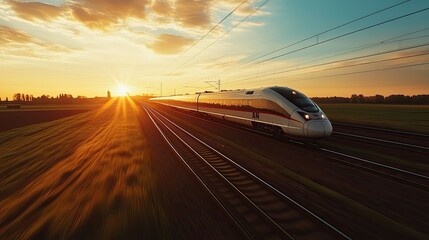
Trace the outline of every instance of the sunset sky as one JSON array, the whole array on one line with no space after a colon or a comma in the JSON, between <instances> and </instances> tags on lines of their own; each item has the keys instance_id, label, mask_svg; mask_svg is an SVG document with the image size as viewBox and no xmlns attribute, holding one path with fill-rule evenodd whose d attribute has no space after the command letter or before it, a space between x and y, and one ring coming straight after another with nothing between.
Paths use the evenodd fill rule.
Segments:
<instances>
[{"instance_id":1,"label":"sunset sky","mask_svg":"<svg viewBox=\"0 0 429 240\"><path fill-rule=\"evenodd\" d=\"M322 1L306 0L231 0L74 0L18 1L0 0L0 97L12 99L13 94L18 92L32 94L36 96L44 94L54 96L63 93L87 96L105 96L108 89L116 96L127 86L129 94L160 94L161 82L164 95L187 93L214 89L213 82L220 79L222 89L252 88L276 85L295 88L310 96L349 96L354 93L367 95L414 94L429 94L429 1L425 0L360 0L328 0ZM327 30L346 24L331 31Z\"/></svg>"}]
</instances>

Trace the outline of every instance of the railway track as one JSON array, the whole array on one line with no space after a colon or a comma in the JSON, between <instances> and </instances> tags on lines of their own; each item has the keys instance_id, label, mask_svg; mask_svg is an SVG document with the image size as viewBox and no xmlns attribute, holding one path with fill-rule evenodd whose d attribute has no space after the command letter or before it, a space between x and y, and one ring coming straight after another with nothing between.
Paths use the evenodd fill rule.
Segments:
<instances>
[{"instance_id":1,"label":"railway track","mask_svg":"<svg viewBox=\"0 0 429 240\"><path fill-rule=\"evenodd\" d=\"M282 192L278 190L243 167L171 121L163 115L147 106L142 106L154 124L176 154L209 192L242 231L245 236L251 239L351 239L347 235L324 220Z\"/></svg>"},{"instance_id":2,"label":"railway track","mask_svg":"<svg viewBox=\"0 0 429 240\"><path fill-rule=\"evenodd\" d=\"M363 129L371 131L370 134L361 134L351 133L347 131L334 131L331 138L336 138L345 143L344 141L350 141L350 146L354 143L362 143L373 147L374 148L379 147L381 152L391 149L398 150L408 154L414 154L414 156L420 156L421 160L424 160L429 154L429 147L427 147L422 144L421 145L404 142L404 139L410 138L415 138L419 142L424 142L425 136L424 134L405 132L393 130L376 128L343 124L335 124L341 126L350 127L356 129ZM335 150L317 145L315 147L324 152L335 155L333 159L383 176L396 181L427 191L429 191L429 187L427 184L429 181L429 175L423 171L417 172L410 169L406 169L399 166L380 161L370 160L364 157ZM386 139L377 138L372 136L374 130L375 131L386 138ZM403 140L401 141L393 140L396 138ZM390 134L387 136L383 134L383 133Z\"/></svg>"},{"instance_id":3,"label":"railway track","mask_svg":"<svg viewBox=\"0 0 429 240\"><path fill-rule=\"evenodd\" d=\"M336 137L345 139L349 139L362 142L366 142L382 146L391 147L398 149L401 149L407 151L411 151L424 154L429 154L429 147L417 144L412 144L405 142L398 141L387 139L382 139L370 136L363 135L361 134L357 134L341 131L333 131L333 136ZM379 130L378 131L382 133L382 132L383 131ZM421 137L420 135L417 137ZM428 137L427 139L429 139L429 135ZM425 141L428 142L427 140Z\"/></svg>"},{"instance_id":4,"label":"railway track","mask_svg":"<svg viewBox=\"0 0 429 240\"><path fill-rule=\"evenodd\" d=\"M332 150L317 146L314 147L321 151L334 155L331 159L341 163L349 165L384 177L407 185L412 186L425 191L429 192L429 186L426 184L429 180L429 176L405 170L395 167L362 158Z\"/></svg>"},{"instance_id":5,"label":"railway track","mask_svg":"<svg viewBox=\"0 0 429 240\"><path fill-rule=\"evenodd\" d=\"M429 180L429 176L409 170L403 169L399 167L353 155L348 153L335 150L312 143L308 143L300 140L285 138L277 138L278 140L293 144L299 145L308 150L320 151L326 153L330 160L356 168L393 180L400 183L415 187L429 192L429 187L427 183ZM250 128L228 123L223 121L203 119L176 109L172 108L175 111L180 114L184 114L188 116L224 126L266 136L272 138L273 136L267 133ZM408 145L403 143L357 135L350 137L349 135L348 139L351 140L364 141L372 143L375 141L378 142L383 142L383 147L387 144L393 144L393 147L403 146ZM412 148L420 153L426 150L424 146L419 146L410 144L407 148ZM392 131L396 134L403 132L388 130L389 132ZM413 133L406 133L407 135L414 136ZM376 130L381 131L381 128Z\"/></svg>"},{"instance_id":6,"label":"railway track","mask_svg":"<svg viewBox=\"0 0 429 240\"><path fill-rule=\"evenodd\" d=\"M366 126L356 125L352 124L336 123L331 123L335 126L339 126L350 127L360 129L370 130L388 133L398 134L410 136L415 137L419 137L428 138L429 136L428 134L418 133L403 131L388 129L379 128Z\"/></svg>"}]
</instances>

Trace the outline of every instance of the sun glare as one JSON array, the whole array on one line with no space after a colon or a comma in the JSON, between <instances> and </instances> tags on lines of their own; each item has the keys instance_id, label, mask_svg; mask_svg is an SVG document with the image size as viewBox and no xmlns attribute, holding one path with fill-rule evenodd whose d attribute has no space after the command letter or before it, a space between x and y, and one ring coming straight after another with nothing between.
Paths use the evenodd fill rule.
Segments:
<instances>
[{"instance_id":1,"label":"sun glare","mask_svg":"<svg viewBox=\"0 0 429 240\"><path fill-rule=\"evenodd\" d=\"M120 96L124 96L128 95L129 91L129 87L125 85L121 85L123 84L119 85L117 91L118 91L118 95Z\"/></svg>"}]
</instances>

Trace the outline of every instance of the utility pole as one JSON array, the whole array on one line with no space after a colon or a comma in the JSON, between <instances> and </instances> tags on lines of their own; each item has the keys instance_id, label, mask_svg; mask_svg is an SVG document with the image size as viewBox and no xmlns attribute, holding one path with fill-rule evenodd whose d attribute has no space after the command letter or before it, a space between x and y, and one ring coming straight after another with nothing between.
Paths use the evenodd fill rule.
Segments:
<instances>
[{"instance_id":1,"label":"utility pole","mask_svg":"<svg viewBox=\"0 0 429 240\"><path fill-rule=\"evenodd\" d=\"M160 94L162 98L162 81L160 84Z\"/></svg>"}]
</instances>

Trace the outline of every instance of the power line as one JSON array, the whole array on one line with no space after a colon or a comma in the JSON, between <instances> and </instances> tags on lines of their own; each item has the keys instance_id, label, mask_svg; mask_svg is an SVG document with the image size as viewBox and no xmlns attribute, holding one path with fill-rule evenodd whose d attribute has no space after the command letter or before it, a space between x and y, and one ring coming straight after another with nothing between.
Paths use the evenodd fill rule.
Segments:
<instances>
[{"instance_id":1,"label":"power line","mask_svg":"<svg viewBox=\"0 0 429 240\"><path fill-rule=\"evenodd\" d=\"M429 64L429 62L426 62L422 63L406 65L391 67L376 69L359 71L346 73L329 75L322 76L309 78L303 79L299 79L291 81L289 82L293 82L306 80L324 78L333 77L351 75L365 73L382 71L398 69L413 67L427 65Z\"/></svg>"},{"instance_id":2,"label":"power line","mask_svg":"<svg viewBox=\"0 0 429 240\"><path fill-rule=\"evenodd\" d=\"M330 56L318 59L305 62L304 63L296 64L296 66L303 65L334 57L346 54L371 48L384 44L388 44L397 42L401 42L406 41L429 37L429 35L426 35L413 37L402 39L397 39L399 38L428 30L429 30L429 28L425 28L423 29L411 32L397 36L381 41L374 43L363 45L349 49L344 50L336 54L330 55ZM284 67L281 67L276 69L275 70L281 69L279 68L284 69ZM345 60L339 60L339 62L343 61L347 61ZM315 65L311 66L309 67L315 67ZM330 64L333 62L331 62L327 64ZM397 50L392 50L395 51L399 51ZM326 65L326 64L322 64L322 65ZM385 52L381 53L384 54Z\"/></svg>"},{"instance_id":3,"label":"power line","mask_svg":"<svg viewBox=\"0 0 429 240\"><path fill-rule=\"evenodd\" d=\"M185 54L200 42L215 29L224 21L230 16L239 8L245 3L249 0L244 0L222 19L214 26L204 35L192 45L184 52L180 55L183 56ZM175 71L174 69L172 72L168 73L169 74L170 74Z\"/></svg>"},{"instance_id":4,"label":"power line","mask_svg":"<svg viewBox=\"0 0 429 240\"><path fill-rule=\"evenodd\" d=\"M243 18L240 21L227 31L214 41L199 52L193 56L181 65L176 68L171 72L169 73L172 73L176 71L181 68L194 59L198 56L203 52L213 45L221 39L231 31L237 27L248 18L250 17L256 12L270 1L271 0L265 0L258 8L254 9L253 10L253 11Z\"/></svg>"},{"instance_id":5,"label":"power line","mask_svg":"<svg viewBox=\"0 0 429 240\"><path fill-rule=\"evenodd\" d=\"M329 42L355 33L359 32L378 26L397 20L416 14L425 11L429 10L429 7L410 13L397 17L375 24L346 33L320 42L315 43L299 49L288 52L283 54L277 55L273 57L257 62L258 64L261 63L276 59L302 50L307 49L314 46Z\"/></svg>"},{"instance_id":6,"label":"power line","mask_svg":"<svg viewBox=\"0 0 429 240\"><path fill-rule=\"evenodd\" d=\"M399 36L394 37L386 40L383 42L389 42L391 41L402 37L411 35L417 33L423 32L429 29L429 27L426 28L414 31L409 33L403 34Z\"/></svg>"},{"instance_id":7,"label":"power line","mask_svg":"<svg viewBox=\"0 0 429 240\"><path fill-rule=\"evenodd\" d=\"M280 51L298 44L311 39L313 38L340 28L350 24L366 18L395 7L403 4L410 1L411 0L407 0L402 2L401 2L374 12L350 21L339 25L330 29L326 30L312 36L308 37L304 39L288 45L284 47L277 49L266 54L260 56L251 60L250 62L252 62L256 60L272 54Z\"/></svg>"},{"instance_id":8,"label":"power line","mask_svg":"<svg viewBox=\"0 0 429 240\"><path fill-rule=\"evenodd\" d=\"M355 60L371 57L387 54L392 53L408 50L422 47L429 46L429 43L425 43L427 44L424 44L408 47L395 50L391 50L377 53L360 56L347 59L333 61L326 63L318 64L300 68L295 69L285 70L279 72L271 73L263 75L244 78L233 81L227 82L226 84L237 82L244 81L257 78L275 75L290 72L301 70L318 67L332 64L345 62Z\"/></svg>"},{"instance_id":9,"label":"power line","mask_svg":"<svg viewBox=\"0 0 429 240\"><path fill-rule=\"evenodd\" d=\"M341 76L352 75L357 74L374 72L391 70L398 69L413 67L427 65L429 64L429 62L423 62L425 63L421 63L406 65L391 67L368 70L365 70L352 72L335 74L322 76L306 78L292 80L287 82L294 82L310 80L315 79L327 78Z\"/></svg>"},{"instance_id":10,"label":"power line","mask_svg":"<svg viewBox=\"0 0 429 240\"><path fill-rule=\"evenodd\" d=\"M216 75L217 75L228 72L234 69L241 67L250 63L254 61L277 52L293 46L313 38L329 32L345 26L358 21L374 15L398 6L410 1L411 0L406 0L388 7L384 8L355 19L339 25L337 26L313 35L304 39L298 41L281 48L275 50L252 59L246 62L234 67L230 68L225 71L218 73L210 75L209 77Z\"/></svg>"},{"instance_id":11,"label":"power line","mask_svg":"<svg viewBox=\"0 0 429 240\"><path fill-rule=\"evenodd\" d=\"M406 17L425 11L429 10L429 7L420 10L397 17L381 22L372 25L356 30L325 40L321 42L316 43L299 49L282 54L269 58L259 62L258 63L266 62L283 56L303 50L311 47L331 41L358 32L369 29L370 28L378 26ZM297 71L295 70L285 70L287 71L283 71L264 75L261 77L273 75L293 71ZM262 76L258 76L256 77L252 77L236 80L238 81L232 81L235 82L248 80L254 78L260 77ZM380 54L372 54L372 56L378 55ZM347 61L345 60L340 60L342 61L338 61L336 62ZM352 60L356 60L354 59L349 59L348 61ZM323 65L327 65L325 64L320 64ZM391 39L387 40L390 41ZM415 47L410 47L413 48ZM410 48L405 48L408 49ZM398 50L393 50L396 51ZM360 58L362 57L357 57Z\"/></svg>"},{"instance_id":12,"label":"power line","mask_svg":"<svg viewBox=\"0 0 429 240\"><path fill-rule=\"evenodd\" d=\"M392 61L410 58L422 56L427 55L429 55L429 52L425 52L418 54L405 56L392 58L379 60L375 60L375 61L359 63L341 66L334 67L320 70L317 70L312 72L308 72L307 74L324 71L339 69L343 68L359 66L377 63Z\"/></svg>"}]
</instances>

